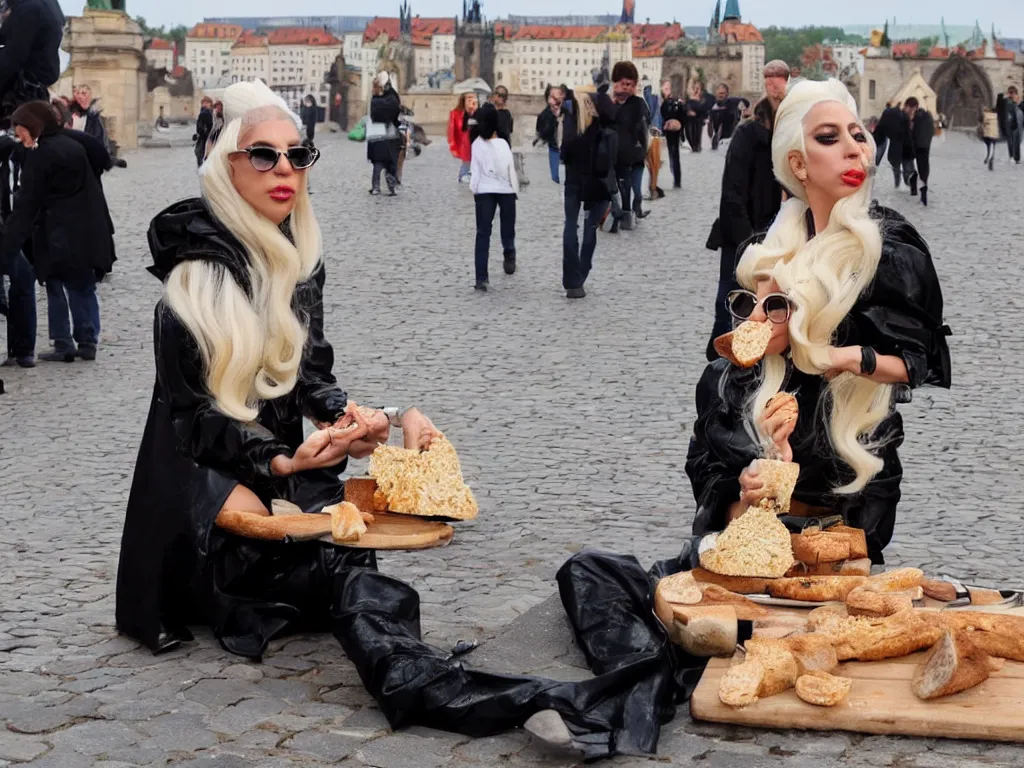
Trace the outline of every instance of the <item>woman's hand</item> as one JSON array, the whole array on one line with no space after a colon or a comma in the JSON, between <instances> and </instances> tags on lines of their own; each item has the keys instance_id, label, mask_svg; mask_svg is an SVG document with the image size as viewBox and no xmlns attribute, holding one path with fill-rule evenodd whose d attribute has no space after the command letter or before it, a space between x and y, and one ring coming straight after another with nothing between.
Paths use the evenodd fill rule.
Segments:
<instances>
[{"instance_id":1,"label":"woman's hand","mask_svg":"<svg viewBox=\"0 0 1024 768\"><path fill-rule=\"evenodd\" d=\"M308 470L330 467L338 464L348 456L352 443L364 439L369 433L369 426L357 410L353 409L336 424L314 432L302 443L290 459L282 455L275 457L271 463L271 469L275 475L285 476Z\"/></svg>"},{"instance_id":2,"label":"woman's hand","mask_svg":"<svg viewBox=\"0 0 1024 768\"><path fill-rule=\"evenodd\" d=\"M765 492L764 484L759 472L759 460L755 460L742 471L739 477L740 491L740 503L744 511L748 507L757 505L764 497Z\"/></svg>"},{"instance_id":3,"label":"woman's hand","mask_svg":"<svg viewBox=\"0 0 1024 768\"><path fill-rule=\"evenodd\" d=\"M795 429L797 421L797 415L795 407L795 401L791 396L785 397L776 396L769 401L761 417L761 425L763 433L769 436L776 448L782 461L789 462L793 461L793 453L789 440Z\"/></svg>"},{"instance_id":4,"label":"woman's hand","mask_svg":"<svg viewBox=\"0 0 1024 768\"><path fill-rule=\"evenodd\" d=\"M424 450L429 448L432 441L441 434L430 420L416 408L410 408L403 415L401 420L404 439L404 445L405 449Z\"/></svg>"},{"instance_id":5,"label":"woman's hand","mask_svg":"<svg viewBox=\"0 0 1024 768\"><path fill-rule=\"evenodd\" d=\"M826 380L830 380L843 373L848 372L857 375L861 375L861 346L847 346L845 347L829 347L829 354L832 367L823 374Z\"/></svg>"},{"instance_id":6,"label":"woman's hand","mask_svg":"<svg viewBox=\"0 0 1024 768\"><path fill-rule=\"evenodd\" d=\"M357 411L364 417L369 429L368 435L363 439L353 441L349 448L349 455L355 458L364 458L372 454L379 444L388 442L390 434L390 420L382 410L358 406Z\"/></svg>"}]
</instances>

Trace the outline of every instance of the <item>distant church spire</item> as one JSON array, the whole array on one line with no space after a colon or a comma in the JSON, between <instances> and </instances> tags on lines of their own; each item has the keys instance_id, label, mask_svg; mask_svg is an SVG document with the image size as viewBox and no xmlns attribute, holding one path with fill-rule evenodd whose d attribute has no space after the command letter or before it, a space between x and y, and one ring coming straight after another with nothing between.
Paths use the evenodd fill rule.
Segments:
<instances>
[{"instance_id":1,"label":"distant church spire","mask_svg":"<svg viewBox=\"0 0 1024 768\"><path fill-rule=\"evenodd\" d=\"M718 28L720 24L721 12L721 0L716 0L716 4L711 24L711 32L717 32Z\"/></svg>"},{"instance_id":2,"label":"distant church spire","mask_svg":"<svg viewBox=\"0 0 1024 768\"><path fill-rule=\"evenodd\" d=\"M733 20L740 21L741 17L738 0L727 0L723 21L726 20Z\"/></svg>"},{"instance_id":3,"label":"distant church spire","mask_svg":"<svg viewBox=\"0 0 1024 768\"><path fill-rule=\"evenodd\" d=\"M944 46L947 50L950 46L949 36L944 23L944 17L940 18L941 25L941 29Z\"/></svg>"},{"instance_id":4,"label":"distant church spire","mask_svg":"<svg viewBox=\"0 0 1024 768\"><path fill-rule=\"evenodd\" d=\"M634 24L635 8L635 0L623 0L622 10L619 22L621 24Z\"/></svg>"}]
</instances>

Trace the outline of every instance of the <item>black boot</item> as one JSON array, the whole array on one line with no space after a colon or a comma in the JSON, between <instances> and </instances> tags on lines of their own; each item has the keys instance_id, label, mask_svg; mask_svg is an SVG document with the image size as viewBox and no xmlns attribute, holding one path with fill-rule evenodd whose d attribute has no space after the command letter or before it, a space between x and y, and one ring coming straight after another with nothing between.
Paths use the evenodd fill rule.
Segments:
<instances>
[{"instance_id":1,"label":"black boot","mask_svg":"<svg viewBox=\"0 0 1024 768\"><path fill-rule=\"evenodd\" d=\"M927 186L922 186L920 189L920 194L921 202L925 207L928 204L927 199Z\"/></svg>"},{"instance_id":2,"label":"black boot","mask_svg":"<svg viewBox=\"0 0 1024 768\"><path fill-rule=\"evenodd\" d=\"M896 189L899 189L901 181L900 177L900 173L899 169L894 168L893 171L895 186Z\"/></svg>"},{"instance_id":3,"label":"black boot","mask_svg":"<svg viewBox=\"0 0 1024 768\"><path fill-rule=\"evenodd\" d=\"M994 152L993 155L988 161L988 167L990 171L994 171Z\"/></svg>"},{"instance_id":4,"label":"black boot","mask_svg":"<svg viewBox=\"0 0 1024 768\"><path fill-rule=\"evenodd\" d=\"M610 234L617 234L619 231L620 218L613 218L613 221L609 230L608 230Z\"/></svg>"},{"instance_id":5,"label":"black boot","mask_svg":"<svg viewBox=\"0 0 1024 768\"><path fill-rule=\"evenodd\" d=\"M505 274L510 275L514 274L516 270L516 250L504 251L503 267Z\"/></svg>"},{"instance_id":6,"label":"black boot","mask_svg":"<svg viewBox=\"0 0 1024 768\"><path fill-rule=\"evenodd\" d=\"M916 172L911 175L909 180L910 190L910 196L917 196L918 192L917 185L918 176Z\"/></svg>"}]
</instances>

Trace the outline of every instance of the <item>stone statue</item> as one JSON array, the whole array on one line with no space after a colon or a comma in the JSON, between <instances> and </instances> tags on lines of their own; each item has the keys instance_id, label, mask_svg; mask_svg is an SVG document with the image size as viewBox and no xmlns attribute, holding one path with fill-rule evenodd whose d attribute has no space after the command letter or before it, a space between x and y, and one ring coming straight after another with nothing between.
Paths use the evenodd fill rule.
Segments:
<instances>
[{"instance_id":1,"label":"stone statue","mask_svg":"<svg viewBox=\"0 0 1024 768\"><path fill-rule=\"evenodd\" d=\"M87 8L99 10L104 10L125 11L125 0L87 0Z\"/></svg>"}]
</instances>

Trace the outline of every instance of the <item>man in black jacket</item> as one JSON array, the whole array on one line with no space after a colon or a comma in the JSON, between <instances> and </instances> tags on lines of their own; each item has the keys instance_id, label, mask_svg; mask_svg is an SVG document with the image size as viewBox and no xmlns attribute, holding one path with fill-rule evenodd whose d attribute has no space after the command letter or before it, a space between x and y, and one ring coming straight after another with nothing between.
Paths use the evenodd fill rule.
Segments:
<instances>
[{"instance_id":1,"label":"man in black jacket","mask_svg":"<svg viewBox=\"0 0 1024 768\"><path fill-rule=\"evenodd\" d=\"M193 138L194 146L194 150L197 162L197 166L201 166L205 157L207 143L210 137L213 125L213 102L210 97L204 96L201 101L201 108L197 116L195 131Z\"/></svg>"},{"instance_id":2,"label":"man in black jacket","mask_svg":"<svg viewBox=\"0 0 1024 768\"><path fill-rule=\"evenodd\" d=\"M722 82L716 89L715 96L715 102L711 106L709 112L709 130L711 135L712 149L716 151L721 140L730 140L739 121L741 110L750 106L748 101L740 97L731 97L728 85Z\"/></svg>"},{"instance_id":3,"label":"man in black jacket","mask_svg":"<svg viewBox=\"0 0 1024 768\"><path fill-rule=\"evenodd\" d=\"M1003 107L1004 113L1000 122L1005 124L1005 129L1010 157L1017 165L1021 163L1021 152L1022 136L1024 136L1024 113L1021 108L1021 98L1016 86L1011 86L1007 89Z\"/></svg>"},{"instance_id":4,"label":"man in black jacket","mask_svg":"<svg viewBox=\"0 0 1024 768\"><path fill-rule=\"evenodd\" d=\"M876 166L881 164L882 154L888 145L888 159L892 169L896 188L900 187L900 175L903 158L903 139L905 128L905 118L899 102L890 102L880 117L874 135L878 152L876 159Z\"/></svg>"},{"instance_id":5,"label":"man in black jacket","mask_svg":"<svg viewBox=\"0 0 1024 768\"><path fill-rule=\"evenodd\" d=\"M647 152L648 131L651 121L647 105L644 99L636 94L639 77L638 71L632 62L622 61L615 64L612 71L612 100L618 107L616 118L616 127L618 134L618 155L616 163L616 170L621 198L622 217L614 220L610 232L615 233L620 227L625 230L633 229L633 213L639 220L646 216L641 207L641 189L644 166Z\"/></svg>"},{"instance_id":6,"label":"man in black jacket","mask_svg":"<svg viewBox=\"0 0 1024 768\"><path fill-rule=\"evenodd\" d=\"M514 119L511 111L507 108L507 104L509 96L508 90L505 86L499 85L494 90L491 101L497 110L498 114L498 134L506 137L511 147L511 139L514 129Z\"/></svg>"},{"instance_id":7,"label":"man in black jacket","mask_svg":"<svg viewBox=\"0 0 1024 768\"><path fill-rule=\"evenodd\" d=\"M3 21L0 31L0 90L0 121L5 128L16 106L29 101L48 100L48 87L56 82L60 74L59 50L65 20L57 0L3 0L0 4L0 17Z\"/></svg>"},{"instance_id":8,"label":"man in black jacket","mask_svg":"<svg viewBox=\"0 0 1024 768\"><path fill-rule=\"evenodd\" d=\"M684 102L674 97L671 90L671 81L665 80L661 83L662 101L661 110L662 124L662 129L666 139L671 170L673 177L673 187L679 189L681 184L680 144L682 137L682 128L686 119L686 107Z\"/></svg>"},{"instance_id":9,"label":"man in black jacket","mask_svg":"<svg viewBox=\"0 0 1024 768\"><path fill-rule=\"evenodd\" d=\"M923 205L927 206L928 181L930 172L930 147L935 134L934 121L927 109L921 109L917 98L911 97L906 100L905 106L910 123L910 140L916 165L916 173L912 178L912 187L911 194L914 195L914 184L920 181L920 198Z\"/></svg>"},{"instance_id":10,"label":"man in black jacket","mask_svg":"<svg viewBox=\"0 0 1024 768\"><path fill-rule=\"evenodd\" d=\"M720 274L715 306L715 322L706 355L710 362L718 357L713 344L715 338L731 330L732 322L726 304L728 294L739 287L735 278L735 269L741 248L751 236L766 231L781 207L781 188L774 176L771 153L772 128L778 104L766 96L754 106L754 119L740 125L735 131L727 152L723 176L719 218L715 222L706 245L710 250L720 250Z\"/></svg>"}]
</instances>

